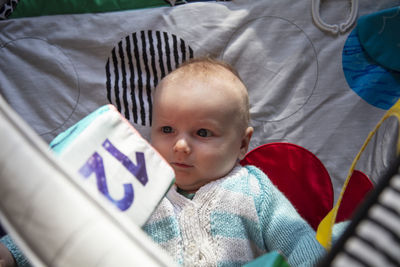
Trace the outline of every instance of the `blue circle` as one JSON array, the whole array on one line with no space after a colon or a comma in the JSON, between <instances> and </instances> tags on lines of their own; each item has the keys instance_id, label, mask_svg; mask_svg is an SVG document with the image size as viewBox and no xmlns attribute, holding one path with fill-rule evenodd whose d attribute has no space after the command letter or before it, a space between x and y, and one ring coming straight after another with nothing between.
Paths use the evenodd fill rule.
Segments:
<instances>
[{"instance_id":1,"label":"blue circle","mask_svg":"<svg viewBox=\"0 0 400 267\"><path fill-rule=\"evenodd\" d=\"M351 89L363 99L373 106L387 110L395 104L400 97L400 72L394 71L383 67L367 55L359 40L357 32L357 27L350 34L347 39L342 54L342 64L345 77Z\"/></svg>"}]
</instances>

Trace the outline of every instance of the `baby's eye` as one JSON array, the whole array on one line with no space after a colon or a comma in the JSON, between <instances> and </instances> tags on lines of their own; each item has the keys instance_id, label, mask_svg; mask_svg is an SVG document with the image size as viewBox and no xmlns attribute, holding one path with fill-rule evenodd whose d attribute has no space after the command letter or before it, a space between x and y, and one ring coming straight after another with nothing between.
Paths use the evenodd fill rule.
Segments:
<instances>
[{"instance_id":1,"label":"baby's eye","mask_svg":"<svg viewBox=\"0 0 400 267\"><path fill-rule=\"evenodd\" d=\"M201 137L208 137L212 136L212 132L209 130L205 129L201 128L203 129L199 129L197 132L197 135Z\"/></svg>"},{"instance_id":2,"label":"baby's eye","mask_svg":"<svg viewBox=\"0 0 400 267\"><path fill-rule=\"evenodd\" d=\"M161 131L164 133L168 134L173 132L173 130L171 126L163 126L162 128L161 126Z\"/></svg>"}]
</instances>

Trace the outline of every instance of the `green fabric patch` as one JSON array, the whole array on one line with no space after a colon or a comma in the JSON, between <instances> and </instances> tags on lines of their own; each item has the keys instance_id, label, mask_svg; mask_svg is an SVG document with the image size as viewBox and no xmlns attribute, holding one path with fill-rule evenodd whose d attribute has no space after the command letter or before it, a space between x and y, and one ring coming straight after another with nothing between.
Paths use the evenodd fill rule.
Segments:
<instances>
[{"instance_id":1,"label":"green fabric patch","mask_svg":"<svg viewBox=\"0 0 400 267\"><path fill-rule=\"evenodd\" d=\"M183 190L179 188L177 188L177 192L187 198L191 200L194 198L195 194L196 193L189 193L184 190Z\"/></svg>"},{"instance_id":2,"label":"green fabric patch","mask_svg":"<svg viewBox=\"0 0 400 267\"><path fill-rule=\"evenodd\" d=\"M244 265L244 267L290 267L290 266L285 259L280 253L276 251L272 251L272 252L267 253Z\"/></svg>"},{"instance_id":3,"label":"green fabric patch","mask_svg":"<svg viewBox=\"0 0 400 267\"><path fill-rule=\"evenodd\" d=\"M48 15L73 14L95 13L119 11L137 9L169 6L166 1L160 0L83 0L54 0L50 1L46 0L20 0L16 8L10 16L9 19L15 18L32 17Z\"/></svg>"}]
</instances>

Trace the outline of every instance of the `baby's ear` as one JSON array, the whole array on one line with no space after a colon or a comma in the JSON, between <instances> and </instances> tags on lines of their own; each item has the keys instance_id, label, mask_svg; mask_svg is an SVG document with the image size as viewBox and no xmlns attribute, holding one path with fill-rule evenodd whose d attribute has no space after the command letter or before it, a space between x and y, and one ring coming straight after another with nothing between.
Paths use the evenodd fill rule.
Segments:
<instances>
[{"instance_id":1,"label":"baby's ear","mask_svg":"<svg viewBox=\"0 0 400 267\"><path fill-rule=\"evenodd\" d=\"M247 127L247 128L244 135L242 139L239 156L239 160L242 160L245 156L247 152L250 141L251 138L254 131L253 127Z\"/></svg>"}]
</instances>

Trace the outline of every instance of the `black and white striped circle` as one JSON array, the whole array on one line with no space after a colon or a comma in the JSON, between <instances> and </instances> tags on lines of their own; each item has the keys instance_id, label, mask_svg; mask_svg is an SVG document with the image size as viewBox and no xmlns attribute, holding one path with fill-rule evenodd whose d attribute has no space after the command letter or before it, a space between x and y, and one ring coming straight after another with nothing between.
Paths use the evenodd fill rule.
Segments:
<instances>
[{"instance_id":1,"label":"black and white striped circle","mask_svg":"<svg viewBox=\"0 0 400 267\"><path fill-rule=\"evenodd\" d=\"M190 46L186 44L184 40L173 34L165 32L148 30L146 31L135 32L125 37L113 48L105 66L106 72L106 84L108 101L112 104L129 120L133 123L147 126L151 126L152 106L152 91L161 79L188 59L193 57L193 51Z\"/></svg>"}]
</instances>

